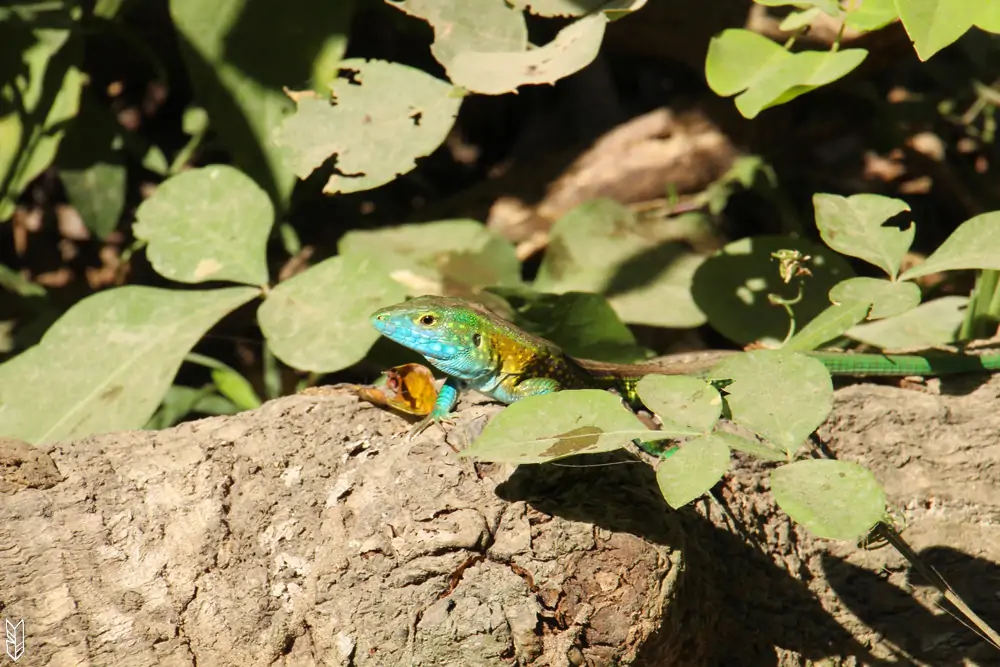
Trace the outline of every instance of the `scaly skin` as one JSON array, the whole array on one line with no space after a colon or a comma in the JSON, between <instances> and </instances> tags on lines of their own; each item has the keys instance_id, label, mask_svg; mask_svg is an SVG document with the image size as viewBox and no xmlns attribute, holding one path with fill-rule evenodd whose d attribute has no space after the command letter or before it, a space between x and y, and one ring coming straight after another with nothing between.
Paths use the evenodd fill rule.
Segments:
<instances>
[{"instance_id":1,"label":"scaly skin","mask_svg":"<svg viewBox=\"0 0 1000 667\"><path fill-rule=\"evenodd\" d=\"M376 311L371 317L372 324L382 335L423 355L430 363L448 376L430 415L412 430L412 437L432 423L445 421L463 388L472 388L507 405L528 396L568 389L600 388L617 390L632 407L641 407L634 388L641 377L651 374L703 375L733 351L715 351L663 357L636 365L613 364L571 357L551 342L531 335L475 303L453 298L422 296ZM856 354L810 351L810 355L822 362L832 374L893 376L934 375L1000 370L1000 354L978 356L937 352L915 355Z\"/></svg>"}]
</instances>

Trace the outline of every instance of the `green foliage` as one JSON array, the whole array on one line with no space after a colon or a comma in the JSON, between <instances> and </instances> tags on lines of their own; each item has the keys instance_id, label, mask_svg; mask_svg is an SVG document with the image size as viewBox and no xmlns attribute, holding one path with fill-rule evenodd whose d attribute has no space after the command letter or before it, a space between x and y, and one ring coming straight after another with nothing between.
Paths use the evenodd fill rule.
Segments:
<instances>
[{"instance_id":1,"label":"green foliage","mask_svg":"<svg viewBox=\"0 0 1000 667\"><path fill-rule=\"evenodd\" d=\"M276 286L270 293L258 312L261 329L268 341L275 356L294 368L323 372L339 370L355 363L363 358L378 336L367 320L370 314L379 308L402 300L406 293L404 288L389 277L387 269L371 257L352 255L343 255L328 259Z\"/></svg>"},{"instance_id":2,"label":"green foliage","mask_svg":"<svg viewBox=\"0 0 1000 667\"><path fill-rule=\"evenodd\" d=\"M870 302L872 305L867 317L872 320L882 319L897 316L917 307L921 299L920 289L914 282L903 282L865 277L857 277L842 281L832 288L829 295L831 301L837 304L853 302Z\"/></svg>"},{"instance_id":3,"label":"green foliage","mask_svg":"<svg viewBox=\"0 0 1000 667\"><path fill-rule=\"evenodd\" d=\"M711 41L706 59L706 79L713 91L722 96L736 95L735 102L741 114L751 119L767 108L785 103L820 86L826 85L846 75L863 61L867 53L864 49L850 49L825 53L817 52L791 53L767 38L751 31L740 29L729 29Z\"/></svg>"},{"instance_id":4,"label":"green foliage","mask_svg":"<svg viewBox=\"0 0 1000 667\"><path fill-rule=\"evenodd\" d=\"M791 456L814 430L823 423L832 408L833 390L829 373L821 362L803 355L776 350L755 350L724 361L712 372L712 377L732 380L726 388L726 404L732 420L737 424L753 431Z\"/></svg>"},{"instance_id":5,"label":"green foliage","mask_svg":"<svg viewBox=\"0 0 1000 667\"><path fill-rule=\"evenodd\" d=\"M784 19L780 28L790 34L790 40L782 46L761 35L745 29L728 29L712 39L706 57L705 70L706 80L714 92L725 97L736 95L736 107L746 118L754 118L765 109L785 103L805 93L843 78L860 65L868 54L864 48L840 49L840 35L828 52L808 51L793 53L791 49L797 35L807 30L823 13L841 22L842 26L862 33L877 30L897 20L901 20L921 60L925 60L958 39L974 25L991 32L1000 32L1000 3L995 0L865 0L861 2L830 0L755 0L758 4L775 7L790 6L797 8Z\"/></svg>"},{"instance_id":6,"label":"green foliage","mask_svg":"<svg viewBox=\"0 0 1000 667\"><path fill-rule=\"evenodd\" d=\"M430 51L445 69L450 80L467 91L483 94L500 94L516 91L519 86L552 83L585 68L597 55L609 17L604 12L620 13L637 10L643 2L620 0L610 3L596 1L554 0L513 3L471 3L466 0L385 0L391 5L430 24L436 36ZM534 48L529 43L523 9L542 16L570 16L579 18L562 29L550 43Z\"/></svg>"},{"instance_id":7,"label":"green foliage","mask_svg":"<svg viewBox=\"0 0 1000 667\"><path fill-rule=\"evenodd\" d=\"M785 339L789 330L789 318L783 310L775 307L769 296L775 294L795 302L790 307L797 322L808 322L830 305L827 294L838 282L853 276L853 271L842 257L822 246L803 239L767 235L741 239L732 242L702 263L694 275L691 288L694 301L705 313L711 326L732 341L743 345L759 341L777 344ZM811 275L799 288L784 281L779 275L772 254L783 249L792 249L810 257L809 268Z\"/></svg>"},{"instance_id":8,"label":"green foliage","mask_svg":"<svg viewBox=\"0 0 1000 667\"><path fill-rule=\"evenodd\" d=\"M29 5L19 12L0 9L0 55L19 59L0 63L0 221L8 219L13 213L17 198L28 185L53 162L66 130L66 124L75 117L79 109L84 77L79 68L82 57L80 43L74 34L73 25L80 12L58 11L55 16L36 17Z\"/></svg>"},{"instance_id":9,"label":"green foliage","mask_svg":"<svg viewBox=\"0 0 1000 667\"><path fill-rule=\"evenodd\" d=\"M74 439L95 433L143 426L155 411L188 351L222 316L258 295L258 290L246 286L203 291L183 291L137 286L128 286L94 294L76 304L48 330L39 344L0 366L0 433L34 443Z\"/></svg>"},{"instance_id":10,"label":"green foliage","mask_svg":"<svg viewBox=\"0 0 1000 667\"><path fill-rule=\"evenodd\" d=\"M675 509L682 507L702 495L719 481L728 469L730 464L730 450L724 439L713 436L707 436L687 441L675 454L661 462L656 469L656 480L661 493L668 504Z\"/></svg>"},{"instance_id":11,"label":"green foliage","mask_svg":"<svg viewBox=\"0 0 1000 667\"><path fill-rule=\"evenodd\" d=\"M279 211L287 205L295 181L292 166L286 161L282 150L270 141L275 125L291 110L292 104L283 91L285 86L318 78L324 82L329 81L346 46L346 35L352 13L353 1L298 0L276 3L229 0L207 3L200 0L169 0L170 13L178 32L181 52L197 93L222 140L235 157L236 164L268 192ZM266 35L274 48L261 49L260 35Z\"/></svg>"},{"instance_id":12,"label":"green foliage","mask_svg":"<svg viewBox=\"0 0 1000 667\"><path fill-rule=\"evenodd\" d=\"M951 44L975 25L987 31L1000 32L1000 4L994 0L895 0L898 15L911 39L919 58L925 61L942 49Z\"/></svg>"},{"instance_id":13,"label":"green foliage","mask_svg":"<svg viewBox=\"0 0 1000 667\"><path fill-rule=\"evenodd\" d=\"M353 80L339 79L332 84L334 103L311 92L294 94L298 109L274 132L274 142L285 151L286 158L300 178L305 178L334 154L337 172L330 176L323 191L329 194L356 192L382 185L415 168L415 158L427 155L443 142L451 128L461 103L461 96L454 87L414 68L382 61L347 60L340 63L341 69L354 73Z\"/></svg>"},{"instance_id":14,"label":"green foliage","mask_svg":"<svg viewBox=\"0 0 1000 667\"><path fill-rule=\"evenodd\" d=\"M852 339L883 349L918 349L943 345L955 341L957 331L963 320L965 307L968 302L967 297L957 296L945 296L920 305L913 309L896 316L878 321L861 324L847 332Z\"/></svg>"},{"instance_id":15,"label":"green foliage","mask_svg":"<svg viewBox=\"0 0 1000 667\"><path fill-rule=\"evenodd\" d=\"M600 453L619 449L634 439L654 440L689 436L697 434L693 429L651 431L610 392L595 390L574 390L527 397L509 406L491 420L477 439L459 455L497 462L528 463L544 463L575 455ZM580 420L580 415L587 415L585 420Z\"/></svg>"},{"instance_id":16,"label":"green foliage","mask_svg":"<svg viewBox=\"0 0 1000 667\"><path fill-rule=\"evenodd\" d=\"M347 232L338 243L338 251L344 255L356 255L376 258L391 268L400 283L413 286L414 292L433 291L448 291L461 294L471 294L480 286L517 286L521 284L521 268L513 244L488 230L476 220L446 220L434 222L384 227L377 230L356 230Z\"/></svg>"},{"instance_id":17,"label":"green foliage","mask_svg":"<svg viewBox=\"0 0 1000 667\"><path fill-rule=\"evenodd\" d=\"M718 391L712 384L696 378L681 376L648 375L642 379L637 386L637 391L645 406L660 418L663 424L670 430L692 429L696 432L709 434L721 416L723 401Z\"/></svg>"},{"instance_id":18,"label":"green foliage","mask_svg":"<svg viewBox=\"0 0 1000 667\"><path fill-rule=\"evenodd\" d=\"M672 327L692 327L704 323L705 317L692 298L691 287L692 277L704 259L676 240L676 230L680 222L674 219L640 223L631 211L616 202L602 199L580 205L558 220L552 228L550 242L533 286L539 292L562 293L572 291L594 292L606 296L623 320L630 323Z\"/></svg>"},{"instance_id":19,"label":"green foliage","mask_svg":"<svg viewBox=\"0 0 1000 667\"><path fill-rule=\"evenodd\" d=\"M99 238L106 238L118 227L125 205L127 173L121 129L107 111L101 108L91 92L84 90L80 102L79 114L69 125L58 152L56 163L69 200L77 211L88 229Z\"/></svg>"},{"instance_id":20,"label":"green foliage","mask_svg":"<svg viewBox=\"0 0 1000 667\"><path fill-rule=\"evenodd\" d=\"M915 228L912 224L905 230L882 226L887 220L900 213L910 210L906 202L878 195L863 194L847 197L825 194L816 194L814 200L817 226L824 241L831 248L843 254L862 259L883 269L893 281L897 277L900 265L914 238Z\"/></svg>"},{"instance_id":21,"label":"green foliage","mask_svg":"<svg viewBox=\"0 0 1000 667\"><path fill-rule=\"evenodd\" d=\"M799 461L774 469L771 475L772 491L779 506L793 519L819 537L837 540L855 541L869 532L886 514L886 496L871 471L857 464L843 461L814 459Z\"/></svg>"},{"instance_id":22,"label":"green foliage","mask_svg":"<svg viewBox=\"0 0 1000 667\"><path fill-rule=\"evenodd\" d=\"M147 257L159 274L170 279L185 283L200 283L213 280L223 280L253 285L267 284L266 243L273 222L274 210L266 193L243 173L229 166L214 165L180 174L164 182L153 195L142 203L136 212L137 220L133 227L134 236L147 243Z\"/></svg>"}]
</instances>

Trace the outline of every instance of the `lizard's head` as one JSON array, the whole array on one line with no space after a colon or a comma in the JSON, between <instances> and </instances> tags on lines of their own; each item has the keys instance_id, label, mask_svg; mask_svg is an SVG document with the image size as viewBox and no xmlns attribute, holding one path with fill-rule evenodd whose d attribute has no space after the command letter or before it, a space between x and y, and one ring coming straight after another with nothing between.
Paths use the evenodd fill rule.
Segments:
<instances>
[{"instance_id":1,"label":"lizard's head","mask_svg":"<svg viewBox=\"0 0 1000 667\"><path fill-rule=\"evenodd\" d=\"M423 296L381 309L371 315L371 324L384 336L423 355L434 366L447 373L460 379L471 380L483 375L490 357L488 332L489 316L464 301L441 297Z\"/></svg>"}]
</instances>

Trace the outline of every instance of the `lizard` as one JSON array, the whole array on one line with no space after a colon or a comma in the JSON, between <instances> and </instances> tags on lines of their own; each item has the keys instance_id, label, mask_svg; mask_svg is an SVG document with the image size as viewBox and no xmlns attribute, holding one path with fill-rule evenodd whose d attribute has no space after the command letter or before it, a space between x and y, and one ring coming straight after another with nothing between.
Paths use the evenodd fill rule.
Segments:
<instances>
[{"instance_id":1,"label":"lizard","mask_svg":"<svg viewBox=\"0 0 1000 667\"><path fill-rule=\"evenodd\" d=\"M532 335L477 303L457 298L433 296L420 296L376 311L371 315L370 322L381 335L422 355L429 363L448 376L429 415L410 431L411 439L432 424L446 422L463 389L470 388L506 405L528 396L572 389L607 389L617 391L632 409L643 407L635 389L640 379L649 374L705 375L725 357L740 352L736 350L716 350L667 356L636 364L617 364L573 357L548 340ZM1000 371L1000 353L973 355L931 351L923 354L880 354L829 352L809 352L803 353L820 361L834 375L881 376L934 376L982 371Z\"/></svg>"}]
</instances>

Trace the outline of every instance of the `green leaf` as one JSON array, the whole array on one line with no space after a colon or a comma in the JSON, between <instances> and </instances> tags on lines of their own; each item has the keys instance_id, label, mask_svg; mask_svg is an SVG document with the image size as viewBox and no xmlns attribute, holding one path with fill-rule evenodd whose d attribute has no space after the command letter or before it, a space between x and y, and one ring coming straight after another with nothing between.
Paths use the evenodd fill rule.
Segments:
<instances>
[{"instance_id":1,"label":"green leaf","mask_svg":"<svg viewBox=\"0 0 1000 667\"><path fill-rule=\"evenodd\" d=\"M964 310L969 298L957 296L947 296L925 303L901 315L858 325L848 331L846 335L855 340L886 350L900 350L931 347L953 342L964 316Z\"/></svg>"},{"instance_id":2,"label":"green leaf","mask_svg":"<svg viewBox=\"0 0 1000 667\"><path fill-rule=\"evenodd\" d=\"M770 39L752 31L740 29L727 29L711 40L706 58L705 73L708 86L717 94L724 97L732 96L753 86L765 68L787 60L792 55Z\"/></svg>"},{"instance_id":3,"label":"green leaf","mask_svg":"<svg viewBox=\"0 0 1000 667\"><path fill-rule=\"evenodd\" d=\"M920 59L926 61L937 52L954 42L966 32L979 17L980 7L985 0L895 0L896 9Z\"/></svg>"},{"instance_id":4,"label":"green leaf","mask_svg":"<svg viewBox=\"0 0 1000 667\"><path fill-rule=\"evenodd\" d=\"M147 257L158 273L173 280L186 283L197 283L212 280L227 280L255 285L266 284L268 280L266 256L267 239L274 219L274 209L267 195L254 181L238 170L225 165L214 165L184 172L160 184L154 194L139 206L133 231L136 237L148 242Z\"/></svg>"},{"instance_id":5,"label":"green leaf","mask_svg":"<svg viewBox=\"0 0 1000 667\"><path fill-rule=\"evenodd\" d=\"M1000 33L1000 1L996 0L984 0L979 3L978 10L975 20L975 25L985 31L993 33Z\"/></svg>"},{"instance_id":6,"label":"green leaf","mask_svg":"<svg viewBox=\"0 0 1000 667\"><path fill-rule=\"evenodd\" d=\"M711 40L706 59L706 80L713 91L722 96L730 96L741 93L736 99L736 106L745 117L752 118L768 107L786 102L815 88L839 79L858 66L868 53L863 49L848 49L830 52L803 52L792 54L762 35L744 29L727 29Z\"/></svg>"},{"instance_id":7,"label":"green leaf","mask_svg":"<svg viewBox=\"0 0 1000 667\"><path fill-rule=\"evenodd\" d=\"M813 431L825 421L832 407L833 391L830 374L821 362L801 354L775 350L755 350L726 359L712 371L712 378L733 380L725 389L732 421L753 431L791 455Z\"/></svg>"},{"instance_id":8,"label":"green leaf","mask_svg":"<svg viewBox=\"0 0 1000 667\"><path fill-rule=\"evenodd\" d=\"M253 2L249 0L169 0L170 13L177 30L181 52L195 88L195 96L208 112L215 130L240 167L268 192L277 208L283 211L295 184L295 177L281 150L272 143L272 131L293 108L282 87L312 80L319 65L327 68L321 75L326 85L335 76L337 60L344 47L354 2L343 0L331 3L324 0L291 0L284 2Z\"/></svg>"},{"instance_id":9,"label":"green leaf","mask_svg":"<svg viewBox=\"0 0 1000 667\"><path fill-rule=\"evenodd\" d=\"M459 53L470 51L476 51L485 53L523 51L528 47L527 27L522 11L503 2L471 3L465 0L387 0L388 4L428 22L434 31L435 38L431 48L432 55L447 69Z\"/></svg>"},{"instance_id":10,"label":"green leaf","mask_svg":"<svg viewBox=\"0 0 1000 667\"><path fill-rule=\"evenodd\" d=\"M859 194L848 197L826 194L815 194L813 198L817 226L825 243L840 253L862 259L881 268L894 280L898 273L900 265L914 238L915 228L912 223L904 230L882 226L884 222L899 214L911 210L904 201L873 194Z\"/></svg>"},{"instance_id":11,"label":"green leaf","mask_svg":"<svg viewBox=\"0 0 1000 667\"><path fill-rule=\"evenodd\" d=\"M195 388L179 385L173 385L168 390L159 408L143 427L147 430L158 430L168 428L179 423L189 414L193 412L198 402L214 393L213 387Z\"/></svg>"},{"instance_id":12,"label":"green leaf","mask_svg":"<svg viewBox=\"0 0 1000 667\"><path fill-rule=\"evenodd\" d=\"M517 91L518 87L525 85L550 84L581 70L592 62L598 54L608 19L603 13L596 13L577 20L560 30L554 39L543 46L526 50L499 52L463 51L455 55L450 64L445 63L449 77L455 84L473 92L496 95Z\"/></svg>"},{"instance_id":13,"label":"green leaf","mask_svg":"<svg viewBox=\"0 0 1000 667\"><path fill-rule=\"evenodd\" d=\"M23 190L51 164L56 155L67 124L77 115L84 76L76 66L82 59L79 40L71 38L71 31L62 29L32 28L18 18L0 22L0 44L5 44L4 53L18 52L23 63L13 71L11 81L0 81L0 221L8 219L14 212L17 199ZM70 17L59 17L69 23Z\"/></svg>"},{"instance_id":14,"label":"green leaf","mask_svg":"<svg viewBox=\"0 0 1000 667\"><path fill-rule=\"evenodd\" d=\"M212 371L211 377L220 394L228 399L241 411L255 409L261 405L261 401L250 382L236 371L231 369L218 369Z\"/></svg>"},{"instance_id":15,"label":"green leaf","mask_svg":"<svg viewBox=\"0 0 1000 667\"><path fill-rule=\"evenodd\" d=\"M58 170L70 203L76 210L89 230L100 239L104 239L117 228L125 205L127 171L123 154L116 146L121 141L119 125L106 109L102 108L92 94L86 92L82 95L79 113L70 125L59 149L57 160Z\"/></svg>"},{"instance_id":16,"label":"green leaf","mask_svg":"<svg viewBox=\"0 0 1000 667\"><path fill-rule=\"evenodd\" d=\"M694 274L691 289L696 304L705 312L712 327L734 342L743 345L759 340L777 344L785 339L790 324L784 308L770 304L766 295L773 293L791 299L797 295L797 286L785 284L779 277L777 264L770 254L782 249L796 250L812 258L807 265L812 274L803 280L803 299L791 307L798 324L809 322L829 305L828 293L836 283L853 275L850 267L840 255L821 245L804 240L780 236L760 236L733 241L704 262Z\"/></svg>"},{"instance_id":17,"label":"green leaf","mask_svg":"<svg viewBox=\"0 0 1000 667\"><path fill-rule=\"evenodd\" d=\"M0 287L6 290L14 293L22 297L44 297L47 293L43 286L27 279L19 272L15 271L0 263Z\"/></svg>"},{"instance_id":18,"label":"green leaf","mask_svg":"<svg viewBox=\"0 0 1000 667\"><path fill-rule=\"evenodd\" d=\"M76 439L96 433L141 427L154 413L171 384L185 355L217 320L259 294L257 289L239 287L205 291L178 291L139 286L127 286L100 292L78 302L47 330L40 343L0 366L0 434L34 443Z\"/></svg>"},{"instance_id":19,"label":"green leaf","mask_svg":"<svg viewBox=\"0 0 1000 667\"><path fill-rule=\"evenodd\" d=\"M771 486L777 504L794 520L818 537L837 540L855 541L865 536L883 517L886 511L885 493L871 471L857 464L844 461L815 459L798 461L775 469L771 474Z\"/></svg>"},{"instance_id":20,"label":"green leaf","mask_svg":"<svg viewBox=\"0 0 1000 667\"><path fill-rule=\"evenodd\" d=\"M513 309L512 316L519 327L533 334L554 342L565 352L576 357L618 363L632 363L649 358L653 354L638 344L633 333L619 318L606 299L600 295L587 292L570 292L558 295L539 293L525 287L511 288L490 288L489 292L504 298Z\"/></svg>"},{"instance_id":21,"label":"green leaf","mask_svg":"<svg viewBox=\"0 0 1000 667\"><path fill-rule=\"evenodd\" d=\"M846 14L845 25L849 28L862 32L871 32L882 28L899 18L895 5L894 0L865 0L860 3L849 3L853 5Z\"/></svg>"},{"instance_id":22,"label":"green leaf","mask_svg":"<svg viewBox=\"0 0 1000 667\"><path fill-rule=\"evenodd\" d=\"M208 415L230 415L238 413L240 410L228 399L220 395L213 393L201 397L194 405L193 410L195 412Z\"/></svg>"},{"instance_id":23,"label":"green leaf","mask_svg":"<svg viewBox=\"0 0 1000 667\"><path fill-rule=\"evenodd\" d=\"M213 382L219 393L230 401L239 410L250 410L261 406L261 401L252 385L244 376L234 369L221 361L199 354L191 353L184 360L204 366L210 369Z\"/></svg>"},{"instance_id":24,"label":"green leaf","mask_svg":"<svg viewBox=\"0 0 1000 667\"><path fill-rule=\"evenodd\" d=\"M810 25L823 11L817 7L813 7L802 11L794 12L787 15L782 21L779 26L779 30L786 32L793 32Z\"/></svg>"},{"instance_id":25,"label":"green leaf","mask_svg":"<svg viewBox=\"0 0 1000 667\"><path fill-rule=\"evenodd\" d=\"M921 299L920 287L911 282L899 281L893 282L888 280L865 277L856 277L842 281L831 289L829 296L831 302L845 304L855 302L864 302L873 304L867 319L874 320L897 316L918 306Z\"/></svg>"},{"instance_id":26,"label":"green leaf","mask_svg":"<svg viewBox=\"0 0 1000 667\"><path fill-rule=\"evenodd\" d=\"M98 238L105 238L116 229L124 207L127 172L123 161L117 156L106 162L95 162L87 168L80 170L61 169L59 175L66 190L69 201L80 215L87 228Z\"/></svg>"},{"instance_id":27,"label":"green leaf","mask_svg":"<svg viewBox=\"0 0 1000 667\"><path fill-rule=\"evenodd\" d=\"M694 327L704 323L705 318L691 297L692 274L704 259L680 243L668 241L678 220L639 223L628 208L610 200L600 199L580 205L558 220L551 230L550 241L533 286L537 291L559 293L574 291L592 292L604 295L624 322L669 327Z\"/></svg>"},{"instance_id":28,"label":"green leaf","mask_svg":"<svg viewBox=\"0 0 1000 667\"><path fill-rule=\"evenodd\" d=\"M620 398L607 391L594 389L590 390L571 390L527 397L507 407L490 421L477 439L459 455L494 462L541 463L581 454L591 454L619 449L636 437L648 441L696 435L694 431L675 432L650 430L623 405Z\"/></svg>"},{"instance_id":29,"label":"green leaf","mask_svg":"<svg viewBox=\"0 0 1000 667\"><path fill-rule=\"evenodd\" d=\"M332 372L350 366L363 358L379 335L369 322L370 315L376 310L403 300L407 291L389 277L385 267L373 259L361 256L345 255L328 259L279 284L270 292L258 311L259 325L274 355L293 368L318 372Z\"/></svg>"},{"instance_id":30,"label":"green leaf","mask_svg":"<svg viewBox=\"0 0 1000 667\"><path fill-rule=\"evenodd\" d=\"M280 125L274 133L274 142L284 150L285 158L300 178L305 178L332 156L336 155L335 172L323 188L326 194L357 192L383 185L416 168L416 158L430 154L444 141L455 120L461 101L453 86L412 67L376 60L349 59L341 62L340 69L355 72L354 81L338 78L333 85L334 104L309 92L296 94L297 111Z\"/></svg>"},{"instance_id":31,"label":"green leaf","mask_svg":"<svg viewBox=\"0 0 1000 667\"><path fill-rule=\"evenodd\" d=\"M659 463L656 469L657 484L663 497L672 508L679 509L708 491L719 481L729 468L730 462L730 449L724 440L714 435L710 435L685 442L673 455Z\"/></svg>"},{"instance_id":32,"label":"green leaf","mask_svg":"<svg viewBox=\"0 0 1000 667\"><path fill-rule=\"evenodd\" d=\"M722 441L732 450L738 451L770 461L787 461L788 456L782 451L765 441L754 440L742 437L735 434L723 431L716 431L712 437Z\"/></svg>"},{"instance_id":33,"label":"green leaf","mask_svg":"<svg viewBox=\"0 0 1000 667\"><path fill-rule=\"evenodd\" d=\"M904 272L900 279L907 280L941 271L970 269L1000 269L1000 211L994 211L976 216L964 222L922 263Z\"/></svg>"},{"instance_id":34,"label":"green leaf","mask_svg":"<svg viewBox=\"0 0 1000 667\"><path fill-rule=\"evenodd\" d=\"M203 134L208 128L210 120L208 114L204 108L199 106L190 106L184 110L182 117L182 130L186 135L193 136Z\"/></svg>"},{"instance_id":35,"label":"green leaf","mask_svg":"<svg viewBox=\"0 0 1000 667\"><path fill-rule=\"evenodd\" d=\"M346 232L338 243L338 251L345 255L362 255L376 258L391 268L397 281L409 287L412 294L423 294L430 291L456 293L471 293L485 286L521 284L521 268L513 244L475 220L460 219L385 227L375 230L354 230Z\"/></svg>"},{"instance_id":36,"label":"green leaf","mask_svg":"<svg viewBox=\"0 0 1000 667\"><path fill-rule=\"evenodd\" d=\"M854 326L865 319L871 307L871 303L864 301L854 301L849 303L832 305L798 331L782 348L791 351L808 351L816 349L822 345L842 335Z\"/></svg>"},{"instance_id":37,"label":"green leaf","mask_svg":"<svg viewBox=\"0 0 1000 667\"><path fill-rule=\"evenodd\" d=\"M660 418L666 429L690 429L702 433L708 433L715 425L721 415L722 399L717 389L711 384L697 378L682 376L648 375L639 380L636 390L643 404Z\"/></svg>"},{"instance_id":38,"label":"green leaf","mask_svg":"<svg viewBox=\"0 0 1000 667\"><path fill-rule=\"evenodd\" d=\"M759 73L752 86L735 98L736 107L745 118L753 118L765 109L788 102L816 88L833 82L845 76L861 64L867 55L866 49L845 49L833 52L818 52L812 51L796 53L767 67Z\"/></svg>"}]
</instances>

